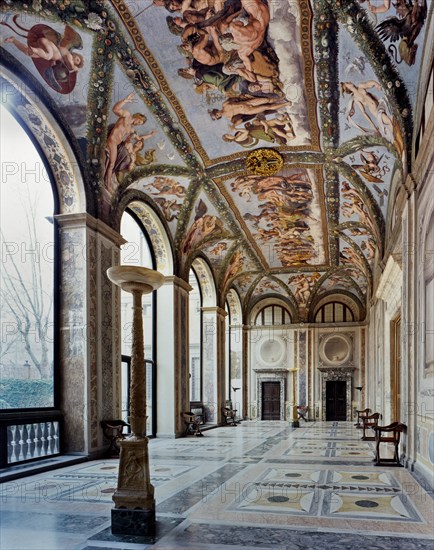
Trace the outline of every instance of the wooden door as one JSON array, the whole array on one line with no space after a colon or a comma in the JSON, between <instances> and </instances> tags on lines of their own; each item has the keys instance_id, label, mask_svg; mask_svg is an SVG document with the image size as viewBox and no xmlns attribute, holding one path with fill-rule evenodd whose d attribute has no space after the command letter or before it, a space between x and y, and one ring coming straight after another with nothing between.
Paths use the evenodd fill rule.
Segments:
<instances>
[{"instance_id":1,"label":"wooden door","mask_svg":"<svg viewBox=\"0 0 434 550\"><path fill-rule=\"evenodd\" d=\"M391 328L390 332L391 336L391 367L390 371L391 375L391 421L400 421L400 379L401 357L401 318L397 317L395 320L391 321Z\"/></svg>"},{"instance_id":2,"label":"wooden door","mask_svg":"<svg viewBox=\"0 0 434 550\"><path fill-rule=\"evenodd\" d=\"M326 421L346 421L346 381L326 381Z\"/></svg>"},{"instance_id":3,"label":"wooden door","mask_svg":"<svg viewBox=\"0 0 434 550\"><path fill-rule=\"evenodd\" d=\"M280 405L280 382L262 382L262 420L280 420L281 416Z\"/></svg>"}]
</instances>

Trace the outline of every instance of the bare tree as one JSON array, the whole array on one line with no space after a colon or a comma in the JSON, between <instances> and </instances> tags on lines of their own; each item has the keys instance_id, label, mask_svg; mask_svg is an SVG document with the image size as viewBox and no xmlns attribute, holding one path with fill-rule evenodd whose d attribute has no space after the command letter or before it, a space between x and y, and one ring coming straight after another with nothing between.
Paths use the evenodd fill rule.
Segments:
<instances>
[{"instance_id":1,"label":"bare tree","mask_svg":"<svg viewBox=\"0 0 434 550\"><path fill-rule=\"evenodd\" d=\"M48 379L52 377L52 366L49 342L53 301L52 289L48 292L44 291L44 278L42 270L42 260L40 252L29 261L20 263L14 254L9 254L3 261L1 280L2 317L5 321L5 305L9 313L8 317L16 322L16 332L10 335L10 339L3 348L2 356L6 355L14 345L19 345L19 339L24 344L24 348L34 365L38 370L42 379ZM36 210L36 201L30 201L30 193L27 193L27 203L22 210L25 216L27 235L28 240L25 244L31 250L40 250L40 244L37 237ZM1 231L1 239L6 244L6 238Z\"/></svg>"}]
</instances>

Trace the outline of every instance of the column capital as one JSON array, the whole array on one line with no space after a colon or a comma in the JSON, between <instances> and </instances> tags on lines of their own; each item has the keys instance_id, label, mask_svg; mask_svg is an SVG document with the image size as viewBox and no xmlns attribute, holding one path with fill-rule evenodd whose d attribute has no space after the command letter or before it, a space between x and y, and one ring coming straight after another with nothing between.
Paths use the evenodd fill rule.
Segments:
<instances>
[{"instance_id":1,"label":"column capital","mask_svg":"<svg viewBox=\"0 0 434 550\"><path fill-rule=\"evenodd\" d=\"M189 292L194 289L183 279L175 275L165 276L165 282L164 280L163 286L174 285L172 286L177 286L181 288L187 292Z\"/></svg>"},{"instance_id":2,"label":"column capital","mask_svg":"<svg viewBox=\"0 0 434 550\"><path fill-rule=\"evenodd\" d=\"M86 213L74 213L70 214L58 214L54 216L56 220L61 228L74 228L72 227L90 229L106 238L115 244L120 247L123 244L127 242L119 233L102 221Z\"/></svg>"},{"instance_id":3,"label":"column capital","mask_svg":"<svg viewBox=\"0 0 434 550\"><path fill-rule=\"evenodd\" d=\"M224 310L224 309L217 306L211 306L209 307L202 307L201 309L203 313L217 313L215 314L225 317L229 314Z\"/></svg>"}]
</instances>

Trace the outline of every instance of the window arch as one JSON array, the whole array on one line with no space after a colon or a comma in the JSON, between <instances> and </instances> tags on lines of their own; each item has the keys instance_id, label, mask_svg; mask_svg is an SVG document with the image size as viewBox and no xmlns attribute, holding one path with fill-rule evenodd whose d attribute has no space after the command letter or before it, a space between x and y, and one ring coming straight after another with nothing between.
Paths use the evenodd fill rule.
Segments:
<instances>
[{"instance_id":1,"label":"window arch","mask_svg":"<svg viewBox=\"0 0 434 550\"><path fill-rule=\"evenodd\" d=\"M345 304L339 301L333 301L325 304L320 307L316 313L314 319L314 323L333 323L350 322L354 322L354 315L351 309Z\"/></svg>"},{"instance_id":2,"label":"window arch","mask_svg":"<svg viewBox=\"0 0 434 550\"><path fill-rule=\"evenodd\" d=\"M155 347L156 330L156 293L144 294L142 299L143 315L144 339L146 377L146 389L147 417L146 432L148 436L156 434L156 388L155 384L156 378ZM127 241L121 248L121 264L145 267L155 269L156 261L152 246L146 231L137 215L131 210L126 209L121 219L121 234ZM129 399L132 334L131 332L133 311L133 298L131 293L121 291L121 343L122 365L121 383L122 401L122 413L124 421L128 421L129 411Z\"/></svg>"},{"instance_id":3,"label":"window arch","mask_svg":"<svg viewBox=\"0 0 434 550\"><path fill-rule=\"evenodd\" d=\"M268 305L261 309L256 316L254 324L263 326L270 325L276 326L290 324L291 322L291 317L289 311L281 305Z\"/></svg>"},{"instance_id":4,"label":"window arch","mask_svg":"<svg viewBox=\"0 0 434 550\"><path fill-rule=\"evenodd\" d=\"M190 391L190 402L202 402L202 295L201 290L195 270L191 267L189 277L189 283L192 288L189 294L189 356L190 364L189 369Z\"/></svg>"}]
</instances>

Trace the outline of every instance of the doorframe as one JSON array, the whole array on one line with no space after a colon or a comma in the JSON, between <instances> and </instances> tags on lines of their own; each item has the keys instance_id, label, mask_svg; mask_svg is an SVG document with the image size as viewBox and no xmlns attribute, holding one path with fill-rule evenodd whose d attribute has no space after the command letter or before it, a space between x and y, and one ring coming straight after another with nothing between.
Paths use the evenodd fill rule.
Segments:
<instances>
[{"instance_id":1,"label":"doorframe","mask_svg":"<svg viewBox=\"0 0 434 550\"><path fill-rule=\"evenodd\" d=\"M347 410L347 400L348 394L347 390L348 382L347 380L327 380L323 383L325 384L326 392L326 411L325 413L327 422L328 421L342 421L346 420ZM328 403L327 394L327 388L331 386L327 384L332 384L341 383L345 383L345 403L346 407L345 412L345 419L328 419L327 416L327 407ZM337 412L336 407L336 398L335 401L335 416L337 416L336 413Z\"/></svg>"},{"instance_id":2,"label":"doorframe","mask_svg":"<svg viewBox=\"0 0 434 550\"><path fill-rule=\"evenodd\" d=\"M402 331L401 314L399 313L390 322L390 377L391 399L391 421L397 421L400 417L400 394L401 386L400 382L401 362L401 337ZM399 335L396 333L399 326Z\"/></svg>"},{"instance_id":3,"label":"doorframe","mask_svg":"<svg viewBox=\"0 0 434 550\"><path fill-rule=\"evenodd\" d=\"M262 421L262 382L280 382L280 420L285 420L285 392L286 382L288 374L288 370L284 369L277 371L277 369L272 369L276 372L270 373L270 369L258 370L260 369L254 369L257 376L256 382L257 384L257 419Z\"/></svg>"},{"instance_id":4,"label":"doorframe","mask_svg":"<svg viewBox=\"0 0 434 550\"><path fill-rule=\"evenodd\" d=\"M321 401L322 405L321 416L321 420L325 421L326 417L326 381L347 381L346 392L346 421L351 421L353 418L352 404L353 382L353 372L356 368L353 366L341 366L339 367L318 367L318 369L321 373Z\"/></svg>"},{"instance_id":5,"label":"doorframe","mask_svg":"<svg viewBox=\"0 0 434 550\"><path fill-rule=\"evenodd\" d=\"M263 414L264 394L263 390L264 384L268 384L270 383L275 384L279 384L279 395L280 397L281 384L282 383L278 380L271 380L273 381L267 380L262 380L261 383L261 416L260 420L267 420L262 418ZM281 405L280 398L279 399L279 420L281 416ZM276 420L278 419L274 419L272 420ZM271 419L266 419L269 420Z\"/></svg>"}]
</instances>

